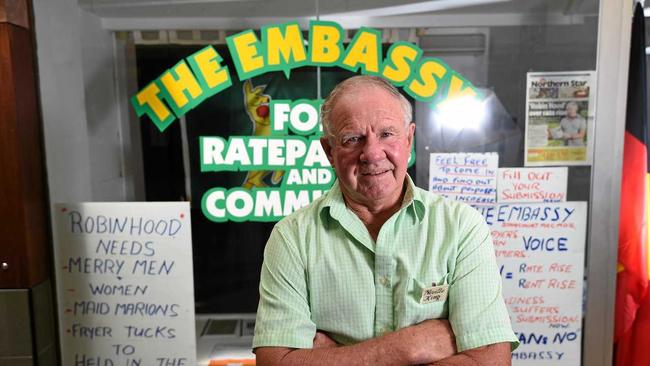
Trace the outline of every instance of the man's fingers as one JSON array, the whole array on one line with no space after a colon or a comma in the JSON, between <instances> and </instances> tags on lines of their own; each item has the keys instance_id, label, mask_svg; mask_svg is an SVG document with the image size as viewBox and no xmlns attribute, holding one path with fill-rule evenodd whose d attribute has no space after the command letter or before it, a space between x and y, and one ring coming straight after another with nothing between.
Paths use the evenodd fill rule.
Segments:
<instances>
[{"instance_id":1,"label":"man's fingers","mask_svg":"<svg viewBox=\"0 0 650 366\"><path fill-rule=\"evenodd\" d=\"M314 349L319 348L326 348L337 347L338 345L335 341L331 339L328 335L323 332L317 331L313 341L313 347Z\"/></svg>"}]
</instances>

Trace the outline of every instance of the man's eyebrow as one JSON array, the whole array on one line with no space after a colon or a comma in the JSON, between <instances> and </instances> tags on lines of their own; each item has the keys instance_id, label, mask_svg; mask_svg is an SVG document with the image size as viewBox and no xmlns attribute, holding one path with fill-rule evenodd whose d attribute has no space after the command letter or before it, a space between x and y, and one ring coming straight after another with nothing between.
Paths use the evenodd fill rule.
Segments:
<instances>
[{"instance_id":1,"label":"man's eyebrow","mask_svg":"<svg viewBox=\"0 0 650 366\"><path fill-rule=\"evenodd\" d=\"M393 133L397 134L399 131L399 129L394 126L385 126L387 127L380 128L378 129L378 133L387 133L385 132Z\"/></svg>"},{"instance_id":2,"label":"man's eyebrow","mask_svg":"<svg viewBox=\"0 0 650 366\"><path fill-rule=\"evenodd\" d=\"M337 134L342 136L345 135L361 135L365 133L366 132L362 128L348 127L347 126L336 132Z\"/></svg>"}]
</instances>

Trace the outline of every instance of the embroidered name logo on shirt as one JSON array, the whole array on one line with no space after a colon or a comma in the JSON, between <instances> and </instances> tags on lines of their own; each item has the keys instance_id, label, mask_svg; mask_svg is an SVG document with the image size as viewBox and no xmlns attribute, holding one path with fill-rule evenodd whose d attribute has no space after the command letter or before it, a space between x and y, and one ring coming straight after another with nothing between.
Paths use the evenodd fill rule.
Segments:
<instances>
[{"instance_id":1,"label":"embroidered name logo on shirt","mask_svg":"<svg viewBox=\"0 0 650 366\"><path fill-rule=\"evenodd\" d=\"M426 304L434 302L438 302L446 300L448 292L448 285L446 284L444 285L428 287L423 289L422 294L420 301L421 304Z\"/></svg>"}]
</instances>

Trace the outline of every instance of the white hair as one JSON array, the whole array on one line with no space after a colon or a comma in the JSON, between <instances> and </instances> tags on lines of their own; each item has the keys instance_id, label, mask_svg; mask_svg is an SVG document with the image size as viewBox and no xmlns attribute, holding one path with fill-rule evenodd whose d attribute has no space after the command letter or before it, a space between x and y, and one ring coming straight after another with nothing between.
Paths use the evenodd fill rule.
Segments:
<instances>
[{"instance_id":1,"label":"white hair","mask_svg":"<svg viewBox=\"0 0 650 366\"><path fill-rule=\"evenodd\" d=\"M402 110L405 126L408 126L412 121L412 107L409 101L388 81L378 76L358 75L347 79L338 84L331 92L322 104L320 112L324 135L330 137L330 143L332 135L329 128L331 121L331 113L339 99L356 89L362 86L370 86L377 87L388 92L391 95L399 102Z\"/></svg>"}]
</instances>

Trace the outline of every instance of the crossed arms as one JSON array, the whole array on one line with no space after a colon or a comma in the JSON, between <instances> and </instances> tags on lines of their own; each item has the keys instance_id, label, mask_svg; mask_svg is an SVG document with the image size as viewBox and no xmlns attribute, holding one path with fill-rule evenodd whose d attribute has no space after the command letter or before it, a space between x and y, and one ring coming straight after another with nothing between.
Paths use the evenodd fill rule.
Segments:
<instances>
[{"instance_id":1,"label":"crossed arms","mask_svg":"<svg viewBox=\"0 0 650 366\"><path fill-rule=\"evenodd\" d=\"M299 349L279 347L261 347L256 349L257 365L334 365L338 364L351 365L418 365L422 364L442 366L471 365L510 365L510 346L508 342L489 345L456 353L456 347L453 332L447 320L428 320L421 323L375 338L349 346L339 346L324 333L317 332L312 349Z\"/></svg>"},{"instance_id":2,"label":"crossed arms","mask_svg":"<svg viewBox=\"0 0 650 366\"><path fill-rule=\"evenodd\" d=\"M501 279L496 265L489 230L476 211L470 211L461 216L465 219L460 222L462 233L455 258L456 265L449 283L449 320L427 319L426 315L408 322L415 325L397 327L396 331L373 338L363 336L346 340L346 346L340 346L324 333L318 332L319 325L330 331L344 321L342 333L357 325L346 322L348 318L332 313L339 323L324 324L323 319L315 322L312 312L305 264L296 244L301 242L301 238L286 235L276 227L266 247L264 263L262 267L260 290L261 297L254 344L256 348L257 362L261 365L431 365L447 366L460 365L510 365L510 343L505 341L515 342L506 308L501 295ZM457 352L456 340L460 346L461 352ZM449 323L454 325L455 335ZM367 340L356 343L360 339Z\"/></svg>"}]
</instances>

